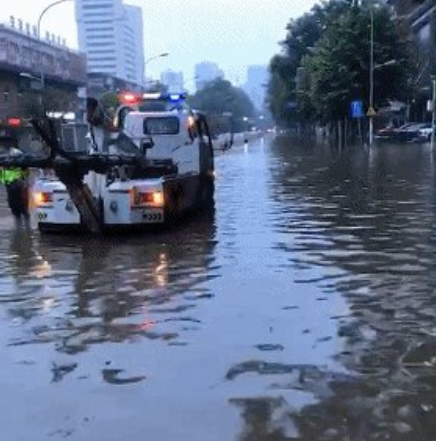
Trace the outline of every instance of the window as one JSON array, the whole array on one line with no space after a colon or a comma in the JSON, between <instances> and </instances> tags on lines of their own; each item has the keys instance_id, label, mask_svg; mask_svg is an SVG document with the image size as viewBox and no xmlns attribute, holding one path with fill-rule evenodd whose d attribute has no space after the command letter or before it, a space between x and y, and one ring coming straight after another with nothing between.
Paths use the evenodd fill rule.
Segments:
<instances>
[{"instance_id":1,"label":"window","mask_svg":"<svg viewBox=\"0 0 436 441\"><path fill-rule=\"evenodd\" d=\"M86 30L88 32L103 32L101 31L113 32L114 30L114 28L112 27L87 27Z\"/></svg>"},{"instance_id":2,"label":"window","mask_svg":"<svg viewBox=\"0 0 436 441\"><path fill-rule=\"evenodd\" d=\"M110 43L110 41L105 41L103 42L89 43L88 42L86 46L89 47L96 47L100 48L106 44Z\"/></svg>"},{"instance_id":3,"label":"window","mask_svg":"<svg viewBox=\"0 0 436 441\"><path fill-rule=\"evenodd\" d=\"M113 5L111 4L92 4L88 5L84 5L83 4L82 9L105 9L112 8Z\"/></svg>"},{"instance_id":4,"label":"window","mask_svg":"<svg viewBox=\"0 0 436 441\"><path fill-rule=\"evenodd\" d=\"M111 64L109 65L96 63L92 63L91 66L92 68L97 69L102 69L106 70L115 71L116 67L116 66Z\"/></svg>"},{"instance_id":5,"label":"window","mask_svg":"<svg viewBox=\"0 0 436 441\"><path fill-rule=\"evenodd\" d=\"M90 55L93 54L95 55L106 54L113 54L114 52L114 50L112 49L102 49L98 50L90 50L86 52Z\"/></svg>"},{"instance_id":6,"label":"window","mask_svg":"<svg viewBox=\"0 0 436 441\"><path fill-rule=\"evenodd\" d=\"M109 39L114 40L114 35L112 34L96 34L92 35L88 35L88 40L93 41L104 39L106 40Z\"/></svg>"},{"instance_id":7,"label":"window","mask_svg":"<svg viewBox=\"0 0 436 441\"><path fill-rule=\"evenodd\" d=\"M112 17L112 13L110 12L102 12L88 13L87 11L86 16L87 17Z\"/></svg>"},{"instance_id":8,"label":"window","mask_svg":"<svg viewBox=\"0 0 436 441\"><path fill-rule=\"evenodd\" d=\"M112 24L113 22L113 20L84 20L84 24Z\"/></svg>"},{"instance_id":9,"label":"window","mask_svg":"<svg viewBox=\"0 0 436 441\"><path fill-rule=\"evenodd\" d=\"M149 135L174 135L179 133L179 119L175 117L161 117L163 118L155 117L145 118L143 124L143 128L144 134Z\"/></svg>"},{"instance_id":10,"label":"window","mask_svg":"<svg viewBox=\"0 0 436 441\"><path fill-rule=\"evenodd\" d=\"M94 63L103 62L115 62L116 60L116 58L114 57L110 57L100 56L102 57L96 56L95 55L91 57L88 58Z\"/></svg>"}]
</instances>

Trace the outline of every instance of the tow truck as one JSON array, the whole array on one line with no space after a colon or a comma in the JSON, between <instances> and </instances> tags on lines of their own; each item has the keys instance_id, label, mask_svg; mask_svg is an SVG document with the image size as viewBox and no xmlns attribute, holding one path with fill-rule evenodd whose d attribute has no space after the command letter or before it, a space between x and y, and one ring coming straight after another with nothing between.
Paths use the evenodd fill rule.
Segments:
<instances>
[{"instance_id":1,"label":"tow truck","mask_svg":"<svg viewBox=\"0 0 436 441\"><path fill-rule=\"evenodd\" d=\"M46 147L47 155L24 153L18 157L0 155L0 166L30 167L53 171L37 177L31 190L34 218L40 231L45 232L57 231L62 232L72 231L96 233L124 230L130 231L155 225L170 224L191 211L213 207L214 183L214 156L211 136L206 115L189 107L183 94L146 94L126 93L120 96L121 105L117 108L113 116L108 116L95 98L87 98L87 133L83 141L83 127L64 123L59 136L53 119L46 117L30 122ZM71 145L66 149L68 139Z\"/></svg>"}]
</instances>

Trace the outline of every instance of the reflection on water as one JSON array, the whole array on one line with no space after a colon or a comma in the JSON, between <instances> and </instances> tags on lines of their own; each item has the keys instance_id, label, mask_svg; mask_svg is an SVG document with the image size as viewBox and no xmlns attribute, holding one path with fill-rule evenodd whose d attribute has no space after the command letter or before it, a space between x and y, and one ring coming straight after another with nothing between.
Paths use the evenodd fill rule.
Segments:
<instances>
[{"instance_id":1,"label":"reflection on water","mask_svg":"<svg viewBox=\"0 0 436 441\"><path fill-rule=\"evenodd\" d=\"M329 380L332 393L326 394L319 403L305 408L296 418L302 438L306 440L434 439L436 431L433 421L436 414L435 384L436 372L432 365L436 355L435 300L435 177L431 150L425 146L379 146L370 151L360 150L343 158L311 148L304 150L283 144L276 147L275 157L287 165L274 171L278 185L274 187L272 197L287 207L277 227L290 233L295 240L277 242L276 249L290 252L290 262L300 271L299 284L316 284L326 295L339 291L348 301L351 314L332 318L337 322L339 336L344 340L344 350L336 357L349 369L350 377ZM323 274L317 279L312 278L313 268L320 268ZM419 373L426 365L425 374Z\"/></svg>"},{"instance_id":2,"label":"reflection on water","mask_svg":"<svg viewBox=\"0 0 436 441\"><path fill-rule=\"evenodd\" d=\"M139 336L156 339L177 340L179 332L158 331L166 321L200 323L188 313L199 299L212 296L201 284L216 276L212 267L213 260L211 254L215 244L213 238L213 219L204 218L194 226L190 224L176 232L143 237L103 239L51 236L41 238L33 231L22 227L14 230L9 241L9 261L4 267L2 276L4 288L0 297L0 302L9 306L4 310L16 319L32 322L30 336L28 328L23 328L9 344L22 345L48 341L56 342L57 350L72 353L85 350L89 344L111 341L121 341Z\"/></svg>"},{"instance_id":3,"label":"reflection on water","mask_svg":"<svg viewBox=\"0 0 436 441\"><path fill-rule=\"evenodd\" d=\"M302 146L280 138L274 143L264 140L237 147L217 158L216 214L189 221L176 230L138 236L106 239L67 237L42 237L35 231L0 221L0 350L3 372L0 382L0 423L6 439L57 439L114 441L119 439L169 441L184 439L252 441L303 440L434 440L436 411L435 238L435 178L432 152L425 146L376 146L373 150L357 149L344 156L322 147Z\"/></svg>"}]
</instances>

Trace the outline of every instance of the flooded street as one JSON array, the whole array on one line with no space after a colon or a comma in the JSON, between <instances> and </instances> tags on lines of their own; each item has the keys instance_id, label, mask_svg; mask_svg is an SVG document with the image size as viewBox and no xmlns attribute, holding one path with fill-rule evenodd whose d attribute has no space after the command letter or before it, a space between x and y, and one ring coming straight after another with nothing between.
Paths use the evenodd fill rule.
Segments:
<instances>
[{"instance_id":1,"label":"flooded street","mask_svg":"<svg viewBox=\"0 0 436 441\"><path fill-rule=\"evenodd\" d=\"M118 440L188 441L381 440L430 441L436 439L436 196L433 152L425 145L376 146L370 151L361 148L345 156L324 147L304 147L288 140L270 141L266 138L217 156L216 213L186 223L178 230L140 236L104 239L39 235L35 230L14 226L2 203L0 225L0 391L0 425L4 441L70 440L75 441Z\"/></svg>"}]
</instances>

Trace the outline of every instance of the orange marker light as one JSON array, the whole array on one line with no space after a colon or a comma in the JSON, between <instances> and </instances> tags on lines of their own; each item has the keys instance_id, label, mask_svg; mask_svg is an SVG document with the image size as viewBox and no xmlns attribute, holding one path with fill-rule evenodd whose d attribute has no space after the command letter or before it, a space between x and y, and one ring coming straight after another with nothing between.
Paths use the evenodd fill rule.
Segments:
<instances>
[{"instance_id":1,"label":"orange marker light","mask_svg":"<svg viewBox=\"0 0 436 441\"><path fill-rule=\"evenodd\" d=\"M163 193L159 192L154 192L153 195L153 203L160 206L164 204L164 202Z\"/></svg>"},{"instance_id":2,"label":"orange marker light","mask_svg":"<svg viewBox=\"0 0 436 441\"><path fill-rule=\"evenodd\" d=\"M43 192L38 192L34 194L34 198L35 204L37 207L42 205L51 203L52 201L52 195L51 193Z\"/></svg>"}]
</instances>

